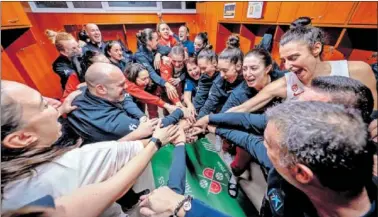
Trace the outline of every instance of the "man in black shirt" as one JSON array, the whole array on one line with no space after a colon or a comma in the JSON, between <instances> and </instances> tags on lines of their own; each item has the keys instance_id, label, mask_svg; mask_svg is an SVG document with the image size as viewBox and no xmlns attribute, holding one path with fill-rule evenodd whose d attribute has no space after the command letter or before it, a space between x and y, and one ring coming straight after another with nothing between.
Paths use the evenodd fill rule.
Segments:
<instances>
[{"instance_id":1,"label":"man in black shirt","mask_svg":"<svg viewBox=\"0 0 378 217\"><path fill-rule=\"evenodd\" d=\"M75 38L70 34L65 32L58 32L55 38L55 45L60 55L59 56L54 62L52 66L55 73L58 74L61 80L61 85L64 91L69 75L70 76L74 71L75 73L75 68L71 61L72 57L77 56L81 56L82 52L82 50L79 45Z\"/></svg>"}]
</instances>

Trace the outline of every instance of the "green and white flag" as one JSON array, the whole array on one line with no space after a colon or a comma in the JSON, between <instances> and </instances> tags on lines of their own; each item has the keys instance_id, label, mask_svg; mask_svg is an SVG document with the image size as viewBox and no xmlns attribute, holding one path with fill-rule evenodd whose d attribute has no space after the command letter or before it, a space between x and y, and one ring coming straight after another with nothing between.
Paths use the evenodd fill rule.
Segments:
<instances>
[{"instance_id":1,"label":"green and white flag","mask_svg":"<svg viewBox=\"0 0 378 217\"><path fill-rule=\"evenodd\" d=\"M228 184L231 173L228 168L215 150L213 145L205 137L192 144L186 144L187 167L186 176L186 182L185 195L192 195L193 197L202 201L208 205L224 213L234 217L240 217L251 216L255 209L254 209L253 205L241 190L239 191L238 198L236 199L231 198L228 193ZM152 160L152 166L155 184L156 188L167 185L170 169L173 158L173 154L174 146L170 145L164 147L156 153Z\"/></svg>"}]
</instances>

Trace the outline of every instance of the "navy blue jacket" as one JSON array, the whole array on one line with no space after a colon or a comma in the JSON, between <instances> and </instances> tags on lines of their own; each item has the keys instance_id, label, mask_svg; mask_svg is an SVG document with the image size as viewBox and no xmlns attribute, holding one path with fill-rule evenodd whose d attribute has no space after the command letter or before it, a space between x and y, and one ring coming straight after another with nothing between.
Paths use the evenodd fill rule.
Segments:
<instances>
[{"instance_id":1,"label":"navy blue jacket","mask_svg":"<svg viewBox=\"0 0 378 217\"><path fill-rule=\"evenodd\" d=\"M150 51L144 46L139 46L137 51L134 55L134 59L136 62L141 64L146 67L153 82L163 87L165 86L165 82L155 70L154 67L154 59L155 53L151 51ZM163 55L168 55L170 51L170 48L166 46L159 46L158 44L158 52Z\"/></svg>"},{"instance_id":2,"label":"navy blue jacket","mask_svg":"<svg viewBox=\"0 0 378 217\"><path fill-rule=\"evenodd\" d=\"M272 50L272 46L273 36L272 34L264 34L262 39L260 43L255 47L258 48L262 48L269 52L270 54Z\"/></svg>"},{"instance_id":3,"label":"navy blue jacket","mask_svg":"<svg viewBox=\"0 0 378 217\"><path fill-rule=\"evenodd\" d=\"M100 47L95 44L91 42L87 43L86 44L82 49L82 53L84 54L88 50L100 52L104 54L105 54L105 49L109 41L103 41L100 46ZM116 40L120 43L122 50L123 55L125 59L124 60L125 64L128 64L133 62L133 53L129 50L126 47L121 40Z\"/></svg>"},{"instance_id":4,"label":"navy blue jacket","mask_svg":"<svg viewBox=\"0 0 378 217\"><path fill-rule=\"evenodd\" d=\"M101 42L100 46L98 46L98 45L91 42L87 42L85 46L83 47L82 48L82 52L84 53L89 50L93 51L97 51L102 53L105 54L105 48L107 44L107 42L103 42L105 41Z\"/></svg>"},{"instance_id":5,"label":"navy blue jacket","mask_svg":"<svg viewBox=\"0 0 378 217\"><path fill-rule=\"evenodd\" d=\"M86 87L82 88L83 94L76 97L72 104L79 107L68 115L68 120L70 124L75 130L85 141L85 143L89 143L102 141L117 140L135 130L139 124L139 119L145 115L133 101L132 97L127 94L123 102L118 103L114 103L96 96L92 95ZM162 120L162 124L166 126L177 123L183 116L183 112L179 109L178 109Z\"/></svg>"},{"instance_id":6,"label":"navy blue jacket","mask_svg":"<svg viewBox=\"0 0 378 217\"><path fill-rule=\"evenodd\" d=\"M237 145L248 151L257 162L262 168L266 175L273 166L267 155L267 151L264 145L263 133L267 123L266 117L265 115L245 113L221 113L217 114L209 114L209 124L217 125L215 134L220 136Z\"/></svg>"},{"instance_id":7,"label":"navy blue jacket","mask_svg":"<svg viewBox=\"0 0 378 217\"><path fill-rule=\"evenodd\" d=\"M225 112L231 108L234 107L241 105L249 99L255 96L258 92L253 88L248 87L246 81L243 81L240 85L233 90L223 107L221 112ZM276 70L274 70L270 73L271 81L274 81L284 76L285 71Z\"/></svg>"},{"instance_id":8,"label":"navy blue jacket","mask_svg":"<svg viewBox=\"0 0 378 217\"><path fill-rule=\"evenodd\" d=\"M261 167L266 176L268 172L273 166L267 154L267 151L264 145L264 140L263 136L254 135L254 134L232 129L222 128L216 128L215 134L221 137L226 139L232 143L246 150Z\"/></svg>"},{"instance_id":9,"label":"navy blue jacket","mask_svg":"<svg viewBox=\"0 0 378 217\"><path fill-rule=\"evenodd\" d=\"M187 48L187 50L189 57L195 56L194 55L194 43L192 42L193 41L187 40L183 42L182 43L185 48Z\"/></svg>"},{"instance_id":10,"label":"navy blue jacket","mask_svg":"<svg viewBox=\"0 0 378 217\"><path fill-rule=\"evenodd\" d=\"M224 104L227 100L232 91L240 84L243 80L241 76L239 76L235 82L231 84L222 78L220 77L214 81L211 87L208 98L203 106L200 110L198 114L198 119L204 116L216 111L218 107L223 107ZM222 111L220 112L223 112L223 108Z\"/></svg>"},{"instance_id":11,"label":"navy blue jacket","mask_svg":"<svg viewBox=\"0 0 378 217\"><path fill-rule=\"evenodd\" d=\"M103 41L100 46L91 42L86 43L86 45L82 48L82 52L84 53L89 50L101 52L101 53L105 54L105 49L109 41ZM125 46L121 40L116 40L120 43L123 53L123 57L124 55L125 59L132 59L132 52ZM128 62L127 60L126 62Z\"/></svg>"},{"instance_id":12,"label":"navy blue jacket","mask_svg":"<svg viewBox=\"0 0 378 217\"><path fill-rule=\"evenodd\" d=\"M219 72L215 72L213 76L211 77L210 77L206 74L201 74L200 78L198 82L197 91L195 96L193 99L193 103L194 107L198 113L202 107L205 103L208 97L210 89L212 85L214 80L220 79Z\"/></svg>"},{"instance_id":13,"label":"navy blue jacket","mask_svg":"<svg viewBox=\"0 0 378 217\"><path fill-rule=\"evenodd\" d=\"M63 91L64 90L69 76L73 73L75 73L75 69L72 63L66 56L60 55L53 63L52 67L54 72L60 77L60 80Z\"/></svg>"},{"instance_id":14,"label":"navy blue jacket","mask_svg":"<svg viewBox=\"0 0 378 217\"><path fill-rule=\"evenodd\" d=\"M125 72L125 70L128 64L126 61L127 60L120 60L119 63L116 63L110 60L111 64L115 65L116 66L121 69L122 72Z\"/></svg>"},{"instance_id":15,"label":"navy blue jacket","mask_svg":"<svg viewBox=\"0 0 378 217\"><path fill-rule=\"evenodd\" d=\"M258 135L263 135L265 129L267 124L267 119L265 114L243 113L234 113L230 112L232 113L226 113L210 114L209 117L209 124L227 128L231 128L240 130L244 131Z\"/></svg>"}]
</instances>

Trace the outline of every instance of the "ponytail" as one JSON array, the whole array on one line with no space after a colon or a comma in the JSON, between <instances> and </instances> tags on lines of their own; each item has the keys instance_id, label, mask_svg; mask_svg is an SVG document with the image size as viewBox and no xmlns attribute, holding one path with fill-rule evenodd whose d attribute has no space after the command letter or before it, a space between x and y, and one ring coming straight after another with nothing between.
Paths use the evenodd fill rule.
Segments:
<instances>
[{"instance_id":1,"label":"ponytail","mask_svg":"<svg viewBox=\"0 0 378 217\"><path fill-rule=\"evenodd\" d=\"M45 33L46 35L53 44L55 44L56 47L58 51L64 51L64 48L61 42L63 41L72 40L72 39L75 40L75 39L70 33L64 32L56 32L52 30L46 30Z\"/></svg>"},{"instance_id":2,"label":"ponytail","mask_svg":"<svg viewBox=\"0 0 378 217\"><path fill-rule=\"evenodd\" d=\"M150 28L146 28L142 30L141 30L136 34L137 40L137 44L138 48L140 46L146 46L148 41L152 40L153 35L154 31Z\"/></svg>"},{"instance_id":3,"label":"ponytail","mask_svg":"<svg viewBox=\"0 0 378 217\"><path fill-rule=\"evenodd\" d=\"M47 29L45 32L45 34L52 43L53 44L55 44L57 34L58 33L52 30Z\"/></svg>"},{"instance_id":4,"label":"ponytail","mask_svg":"<svg viewBox=\"0 0 378 217\"><path fill-rule=\"evenodd\" d=\"M243 62L243 57L244 57L243 53L240 49L240 41L239 36L235 35L231 35L228 39L226 45L227 43L227 46L220 54L218 58L220 61L220 59L225 60L229 60L231 63L236 65L238 62L242 64Z\"/></svg>"},{"instance_id":5,"label":"ponytail","mask_svg":"<svg viewBox=\"0 0 378 217\"><path fill-rule=\"evenodd\" d=\"M226 43L228 49L229 48L240 48L240 40L239 36L238 36L234 34L233 34L229 36Z\"/></svg>"}]
</instances>

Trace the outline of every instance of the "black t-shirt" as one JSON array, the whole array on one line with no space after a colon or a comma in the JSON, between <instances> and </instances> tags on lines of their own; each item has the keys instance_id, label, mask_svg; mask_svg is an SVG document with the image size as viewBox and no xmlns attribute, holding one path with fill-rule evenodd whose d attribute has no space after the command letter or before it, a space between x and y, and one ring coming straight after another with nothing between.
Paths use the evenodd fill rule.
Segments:
<instances>
[{"instance_id":1,"label":"black t-shirt","mask_svg":"<svg viewBox=\"0 0 378 217\"><path fill-rule=\"evenodd\" d=\"M261 208L261 216L266 217L272 217L270 216L279 217L319 217L315 208L306 194L287 182L274 168L268 173L268 187L267 198L264 198L263 204ZM374 182L374 177L373 181L366 186L367 192L372 205L370 211L361 217L376 217L377 215L376 202L377 204L377 186Z\"/></svg>"}]
</instances>

